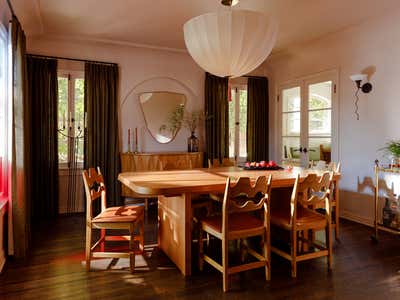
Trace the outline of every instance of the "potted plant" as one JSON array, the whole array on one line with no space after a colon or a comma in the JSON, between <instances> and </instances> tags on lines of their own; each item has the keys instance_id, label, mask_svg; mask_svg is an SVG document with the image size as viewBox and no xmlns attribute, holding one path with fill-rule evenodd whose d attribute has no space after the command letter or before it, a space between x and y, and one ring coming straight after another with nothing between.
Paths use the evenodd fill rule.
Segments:
<instances>
[{"instance_id":1,"label":"potted plant","mask_svg":"<svg viewBox=\"0 0 400 300\"><path fill-rule=\"evenodd\" d=\"M398 140L391 140L384 145L386 146L380 149L384 151L392 156L392 166L399 167L400 165L399 160L400 162L400 141Z\"/></svg>"}]
</instances>

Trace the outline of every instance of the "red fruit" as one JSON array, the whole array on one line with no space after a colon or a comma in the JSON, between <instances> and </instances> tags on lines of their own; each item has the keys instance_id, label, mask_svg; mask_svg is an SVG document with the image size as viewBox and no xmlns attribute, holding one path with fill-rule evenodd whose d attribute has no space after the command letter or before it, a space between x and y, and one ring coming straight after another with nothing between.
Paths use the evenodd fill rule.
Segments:
<instances>
[{"instance_id":1,"label":"red fruit","mask_svg":"<svg viewBox=\"0 0 400 300\"><path fill-rule=\"evenodd\" d=\"M265 167L266 166L266 162L264 161L262 161L259 163L260 167Z\"/></svg>"},{"instance_id":2,"label":"red fruit","mask_svg":"<svg viewBox=\"0 0 400 300\"><path fill-rule=\"evenodd\" d=\"M271 160L270 160L268 164L272 167L276 166L276 165L275 161Z\"/></svg>"},{"instance_id":3,"label":"red fruit","mask_svg":"<svg viewBox=\"0 0 400 300\"><path fill-rule=\"evenodd\" d=\"M245 165L245 167L250 167L250 162L246 162Z\"/></svg>"}]
</instances>

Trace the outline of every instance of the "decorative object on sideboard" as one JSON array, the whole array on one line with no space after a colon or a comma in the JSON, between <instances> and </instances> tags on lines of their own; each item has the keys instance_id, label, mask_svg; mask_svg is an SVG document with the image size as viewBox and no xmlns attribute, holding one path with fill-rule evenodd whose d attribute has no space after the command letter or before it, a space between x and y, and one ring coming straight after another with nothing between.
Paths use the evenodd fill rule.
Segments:
<instances>
[{"instance_id":1,"label":"decorative object on sideboard","mask_svg":"<svg viewBox=\"0 0 400 300\"><path fill-rule=\"evenodd\" d=\"M136 153L138 152L138 129L139 128L135 127L135 131L134 136L132 132L132 140L131 137L131 128L128 128L128 151L126 152L130 153L132 152L131 149L133 149L133 152ZM133 144L134 142L133 148L131 145L131 140Z\"/></svg>"},{"instance_id":2,"label":"decorative object on sideboard","mask_svg":"<svg viewBox=\"0 0 400 300\"><path fill-rule=\"evenodd\" d=\"M191 132L191 136L188 139L188 152L198 152L199 150L199 140L196 136L195 134L197 128L199 124L203 119L204 113L201 111L194 111L190 113L187 112L184 114L183 123L186 128Z\"/></svg>"},{"instance_id":3,"label":"decorative object on sideboard","mask_svg":"<svg viewBox=\"0 0 400 300\"><path fill-rule=\"evenodd\" d=\"M367 82L362 85L360 84L364 81L367 81L368 76L365 74L355 74L350 76L350 79L355 82L357 89L355 95L356 100L355 103L355 114L357 118L358 121L359 119L358 104L359 98L358 93L359 95L360 88L363 93L367 93L371 92L372 88L372 84L368 82Z\"/></svg>"},{"instance_id":4,"label":"decorative object on sideboard","mask_svg":"<svg viewBox=\"0 0 400 300\"><path fill-rule=\"evenodd\" d=\"M250 72L259 66L267 58L275 44L278 31L278 23L274 17L261 12L237 9L231 9L238 1L223 0L222 4L229 7L220 9L216 12L208 13L192 18L184 24L184 40L189 53L199 66L209 73L222 77L239 77Z\"/></svg>"}]
</instances>

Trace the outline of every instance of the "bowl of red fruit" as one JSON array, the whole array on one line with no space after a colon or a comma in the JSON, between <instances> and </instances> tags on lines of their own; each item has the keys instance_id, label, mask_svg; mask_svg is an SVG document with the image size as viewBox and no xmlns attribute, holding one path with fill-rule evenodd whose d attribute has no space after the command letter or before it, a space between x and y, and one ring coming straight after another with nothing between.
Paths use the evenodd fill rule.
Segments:
<instances>
[{"instance_id":1,"label":"bowl of red fruit","mask_svg":"<svg viewBox=\"0 0 400 300\"><path fill-rule=\"evenodd\" d=\"M268 162L264 161L256 162L246 162L243 167L246 170L279 170L284 169L275 163L277 162L271 160Z\"/></svg>"}]
</instances>

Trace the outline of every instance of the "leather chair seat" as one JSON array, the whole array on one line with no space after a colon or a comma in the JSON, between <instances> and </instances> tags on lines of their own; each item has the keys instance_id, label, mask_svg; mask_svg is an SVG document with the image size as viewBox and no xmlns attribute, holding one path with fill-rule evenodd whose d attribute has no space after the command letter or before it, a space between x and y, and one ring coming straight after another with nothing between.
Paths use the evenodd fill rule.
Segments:
<instances>
[{"instance_id":1,"label":"leather chair seat","mask_svg":"<svg viewBox=\"0 0 400 300\"><path fill-rule=\"evenodd\" d=\"M297 220L296 226L298 230L315 229L322 229L326 227L326 217L323 215L310 209L298 206L297 211ZM291 228L290 221L290 211L286 210L278 209L271 209L271 224L272 224L289 229Z\"/></svg>"},{"instance_id":2,"label":"leather chair seat","mask_svg":"<svg viewBox=\"0 0 400 300\"><path fill-rule=\"evenodd\" d=\"M144 206L121 206L119 207L111 207L107 208L93 219L92 222L96 223L117 222L135 222L139 217L143 215L144 211Z\"/></svg>"}]
</instances>

